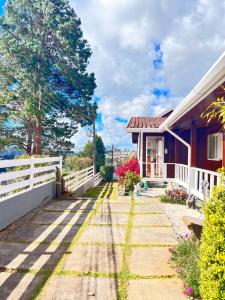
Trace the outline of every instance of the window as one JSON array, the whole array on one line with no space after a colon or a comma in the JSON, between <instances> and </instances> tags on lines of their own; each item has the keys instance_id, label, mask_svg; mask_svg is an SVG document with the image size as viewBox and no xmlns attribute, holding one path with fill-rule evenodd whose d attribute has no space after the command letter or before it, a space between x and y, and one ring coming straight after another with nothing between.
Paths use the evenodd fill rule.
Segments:
<instances>
[{"instance_id":1,"label":"window","mask_svg":"<svg viewBox=\"0 0 225 300\"><path fill-rule=\"evenodd\" d=\"M208 135L208 159L211 160L222 160L222 133L215 133L217 134L212 134Z\"/></svg>"}]
</instances>

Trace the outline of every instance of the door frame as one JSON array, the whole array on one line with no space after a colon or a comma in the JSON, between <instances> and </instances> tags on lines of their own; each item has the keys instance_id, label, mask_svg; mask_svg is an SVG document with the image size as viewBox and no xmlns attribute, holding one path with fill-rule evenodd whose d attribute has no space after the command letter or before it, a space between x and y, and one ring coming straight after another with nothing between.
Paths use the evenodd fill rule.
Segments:
<instances>
[{"instance_id":1,"label":"door frame","mask_svg":"<svg viewBox=\"0 0 225 300\"><path fill-rule=\"evenodd\" d=\"M146 144L145 155L146 153L145 160L145 165L146 171L145 169L146 175L147 178L147 157L148 143L148 139L151 138L161 138L162 140L162 178L166 177L165 176L164 171L165 173L164 169L165 155L165 137L160 135L161 136L155 135L157 136L153 135L155 136L146 136ZM151 177L149 178L153 178L155 177Z\"/></svg>"}]
</instances>

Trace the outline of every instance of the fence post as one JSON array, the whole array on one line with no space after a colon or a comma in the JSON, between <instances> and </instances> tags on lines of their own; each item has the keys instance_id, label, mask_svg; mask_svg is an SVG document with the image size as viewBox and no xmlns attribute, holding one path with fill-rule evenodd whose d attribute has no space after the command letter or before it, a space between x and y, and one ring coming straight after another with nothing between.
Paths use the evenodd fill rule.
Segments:
<instances>
[{"instance_id":1,"label":"fence post","mask_svg":"<svg viewBox=\"0 0 225 300\"><path fill-rule=\"evenodd\" d=\"M31 160L30 167L30 181L31 179L30 189L33 189L34 187L34 182L32 182L34 178L34 174L35 164L35 158L31 157L30 162Z\"/></svg>"},{"instance_id":2,"label":"fence post","mask_svg":"<svg viewBox=\"0 0 225 300\"><path fill-rule=\"evenodd\" d=\"M56 198L59 199L61 198L61 183L62 179L61 176L61 172L60 167L57 166L56 169Z\"/></svg>"}]
</instances>

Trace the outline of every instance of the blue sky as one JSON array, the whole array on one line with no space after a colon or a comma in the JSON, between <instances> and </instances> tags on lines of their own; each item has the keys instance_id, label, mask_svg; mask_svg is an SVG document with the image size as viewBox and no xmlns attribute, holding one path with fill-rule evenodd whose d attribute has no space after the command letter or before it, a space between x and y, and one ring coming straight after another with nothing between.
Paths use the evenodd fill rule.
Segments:
<instances>
[{"instance_id":1,"label":"blue sky","mask_svg":"<svg viewBox=\"0 0 225 300\"><path fill-rule=\"evenodd\" d=\"M125 129L127 121L132 116L154 116L180 103L187 94L201 78L225 49L225 22L224 14L225 10L225 0L214 1L210 0L192 0L186 1L172 0L69 0L81 20L84 35L90 43L93 53L88 70L95 72L97 87L95 94L98 98L99 114L97 122L98 132L102 137L106 145L114 144L118 147L132 147L130 135L126 133ZM80 129L79 133L74 136L73 140L79 149L87 140L85 129Z\"/></svg>"}]
</instances>

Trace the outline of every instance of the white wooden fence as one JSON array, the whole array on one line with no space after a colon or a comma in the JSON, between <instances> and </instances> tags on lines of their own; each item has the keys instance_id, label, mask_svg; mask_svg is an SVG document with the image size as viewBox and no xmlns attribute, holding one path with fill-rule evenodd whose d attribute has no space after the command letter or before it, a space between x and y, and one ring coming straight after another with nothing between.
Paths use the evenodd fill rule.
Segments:
<instances>
[{"instance_id":1,"label":"white wooden fence","mask_svg":"<svg viewBox=\"0 0 225 300\"><path fill-rule=\"evenodd\" d=\"M36 188L44 183L50 182L55 180L56 176L56 168L62 169L62 157L47 157L45 158L36 158L22 159L4 160L0 160L0 198L1 200L11 195L15 196L17 194L27 190Z\"/></svg>"},{"instance_id":2,"label":"white wooden fence","mask_svg":"<svg viewBox=\"0 0 225 300\"><path fill-rule=\"evenodd\" d=\"M63 188L66 191L73 192L77 190L86 184L92 179L94 180L93 185L93 186L97 186L102 180L102 177L100 173L94 174L94 170L93 166L88 168L78 171L72 173L68 175L63 177L63 183L64 181Z\"/></svg>"}]
</instances>

